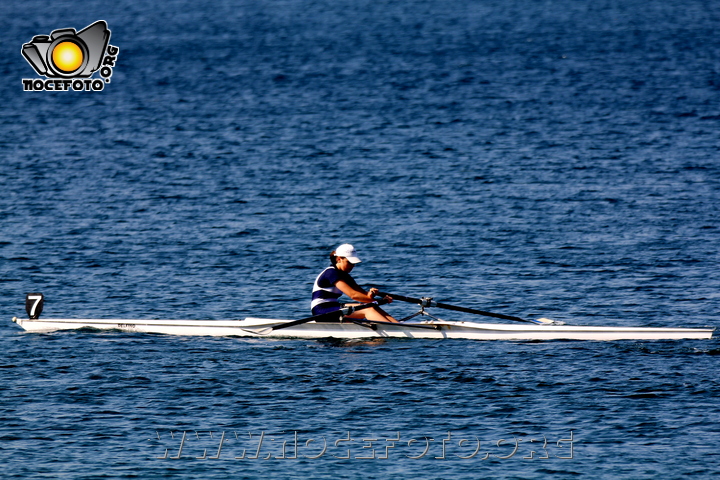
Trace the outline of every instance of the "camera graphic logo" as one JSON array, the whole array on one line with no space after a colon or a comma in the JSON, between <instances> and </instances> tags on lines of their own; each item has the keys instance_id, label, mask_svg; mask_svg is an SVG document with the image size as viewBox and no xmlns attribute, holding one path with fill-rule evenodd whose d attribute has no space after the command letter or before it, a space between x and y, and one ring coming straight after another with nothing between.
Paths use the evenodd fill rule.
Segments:
<instances>
[{"instance_id":1,"label":"camera graphic logo","mask_svg":"<svg viewBox=\"0 0 720 480\"><path fill-rule=\"evenodd\" d=\"M23 79L24 91L61 90L97 91L104 89L104 84L109 82L120 49L109 44L111 32L105 21L100 20L78 32L73 28L56 29L49 35L36 35L30 42L23 45L21 53L36 72L50 80L30 79ZM98 69L103 80L90 78Z\"/></svg>"}]
</instances>

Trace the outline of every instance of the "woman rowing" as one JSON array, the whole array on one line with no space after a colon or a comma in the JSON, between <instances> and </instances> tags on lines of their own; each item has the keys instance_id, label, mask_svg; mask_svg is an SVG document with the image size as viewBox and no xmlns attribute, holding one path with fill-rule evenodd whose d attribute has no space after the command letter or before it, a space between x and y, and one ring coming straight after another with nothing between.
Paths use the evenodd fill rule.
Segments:
<instances>
[{"instance_id":1,"label":"woman rowing","mask_svg":"<svg viewBox=\"0 0 720 480\"><path fill-rule=\"evenodd\" d=\"M354 265L361 262L353 246L349 244L343 244L330 254L331 266L322 271L317 278L313 287L311 307L313 315L318 315L339 310L343 305L337 300L344 294L353 300L362 304L373 302L378 292L378 288L371 288L367 291L361 288L350 275ZM350 318L389 322L397 322L397 320L384 311L379 306L375 306L354 312L347 316ZM392 301L391 297L386 297L388 303Z\"/></svg>"}]
</instances>

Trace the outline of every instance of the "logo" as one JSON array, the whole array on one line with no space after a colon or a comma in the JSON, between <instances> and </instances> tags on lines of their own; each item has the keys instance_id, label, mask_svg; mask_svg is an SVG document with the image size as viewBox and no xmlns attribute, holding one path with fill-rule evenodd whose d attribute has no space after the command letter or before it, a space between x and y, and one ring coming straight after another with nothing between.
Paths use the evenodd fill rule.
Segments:
<instances>
[{"instance_id":1,"label":"logo","mask_svg":"<svg viewBox=\"0 0 720 480\"><path fill-rule=\"evenodd\" d=\"M120 49L109 44L111 32L105 21L100 20L78 32L73 28L56 29L49 35L36 35L30 42L23 45L21 53L37 73L47 79L22 79L23 91L102 91L106 83L110 83L111 78ZM91 78L95 72L99 72L100 78Z\"/></svg>"}]
</instances>

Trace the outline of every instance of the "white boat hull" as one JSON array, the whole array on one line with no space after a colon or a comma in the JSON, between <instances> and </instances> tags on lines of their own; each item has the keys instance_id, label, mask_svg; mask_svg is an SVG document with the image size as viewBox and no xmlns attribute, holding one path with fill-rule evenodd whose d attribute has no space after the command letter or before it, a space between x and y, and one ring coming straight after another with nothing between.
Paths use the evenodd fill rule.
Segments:
<instances>
[{"instance_id":1,"label":"white boat hull","mask_svg":"<svg viewBox=\"0 0 720 480\"><path fill-rule=\"evenodd\" d=\"M272 331L268 328L290 321L273 319L247 318L243 320L218 321L208 320L137 320L115 319L25 319L13 318L14 322L29 332L49 332L85 328L189 336L289 337L300 338L326 338L330 337L346 339L379 337L384 338L456 339L491 340L644 340L711 339L714 328L605 327L557 325L514 324L495 324L468 322L434 321L410 322L393 325L374 325L374 329L352 323L322 323L310 322Z\"/></svg>"}]
</instances>

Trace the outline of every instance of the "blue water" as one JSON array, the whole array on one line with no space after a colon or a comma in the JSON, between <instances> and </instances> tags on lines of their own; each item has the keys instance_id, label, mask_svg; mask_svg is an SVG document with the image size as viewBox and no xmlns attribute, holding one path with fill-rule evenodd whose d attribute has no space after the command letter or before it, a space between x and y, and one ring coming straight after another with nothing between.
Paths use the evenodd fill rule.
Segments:
<instances>
[{"instance_id":1,"label":"blue water","mask_svg":"<svg viewBox=\"0 0 720 480\"><path fill-rule=\"evenodd\" d=\"M360 283L399 293L529 318L548 317L583 326L719 326L720 84L720 3L697 0L542 1L338 0L117 2L3 2L0 108L0 321L0 477L5 478L429 478L716 478L720 471L719 341L615 342L327 341L175 337L108 332L23 333L10 319L24 314L25 293L40 291L47 297L43 317L236 319L248 316L298 318L308 316L310 287L332 247L351 241L364 261L353 273ZM19 52L23 43L58 28L80 28L106 19L120 53L110 81L102 92L23 92L21 79L38 77ZM414 309L396 302L387 309L399 317ZM438 310L443 319L482 320Z\"/></svg>"}]
</instances>

